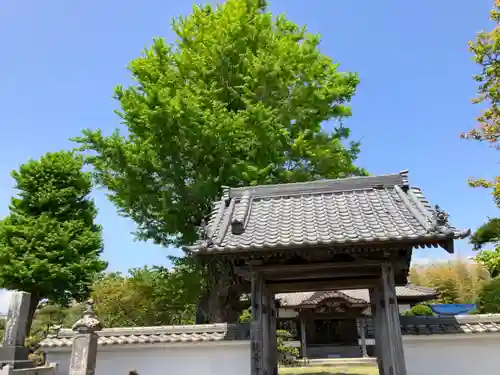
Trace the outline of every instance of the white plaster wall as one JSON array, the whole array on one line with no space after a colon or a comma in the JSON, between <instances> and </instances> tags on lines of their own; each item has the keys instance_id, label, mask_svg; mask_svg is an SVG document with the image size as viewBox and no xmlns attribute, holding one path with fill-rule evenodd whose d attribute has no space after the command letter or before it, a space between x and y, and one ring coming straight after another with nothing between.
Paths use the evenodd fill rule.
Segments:
<instances>
[{"instance_id":1,"label":"white plaster wall","mask_svg":"<svg viewBox=\"0 0 500 375\"><path fill-rule=\"evenodd\" d=\"M228 341L223 343L199 343L173 344L169 346L147 345L121 345L99 348L97 362L96 375L127 375L131 369L137 370L140 375L158 375L162 374L175 375L250 375L250 341ZM52 351L47 351L47 362L59 362L58 375L69 375L69 365L70 351Z\"/></svg>"},{"instance_id":2,"label":"white plaster wall","mask_svg":"<svg viewBox=\"0 0 500 375\"><path fill-rule=\"evenodd\" d=\"M294 318L298 316L298 312L295 310L291 309L279 308L278 311L278 317L281 318L287 318L289 319Z\"/></svg>"},{"instance_id":3,"label":"white plaster wall","mask_svg":"<svg viewBox=\"0 0 500 375\"><path fill-rule=\"evenodd\" d=\"M403 342L407 367L408 375L496 375L500 374L500 335L492 333L480 334L448 335L443 336L435 335L428 337L421 336L413 337L404 337Z\"/></svg>"},{"instance_id":4,"label":"white plaster wall","mask_svg":"<svg viewBox=\"0 0 500 375\"><path fill-rule=\"evenodd\" d=\"M411 306L408 304L400 304L399 306L398 304L399 312L402 313L403 313L407 311L411 310Z\"/></svg>"}]
</instances>

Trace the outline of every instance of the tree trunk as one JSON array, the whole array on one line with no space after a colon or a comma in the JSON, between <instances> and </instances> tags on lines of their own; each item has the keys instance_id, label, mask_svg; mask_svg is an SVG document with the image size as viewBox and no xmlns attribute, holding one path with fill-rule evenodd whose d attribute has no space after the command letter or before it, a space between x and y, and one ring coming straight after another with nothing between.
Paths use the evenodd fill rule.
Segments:
<instances>
[{"instance_id":1,"label":"tree trunk","mask_svg":"<svg viewBox=\"0 0 500 375\"><path fill-rule=\"evenodd\" d=\"M205 294L200 297L197 304L196 309L195 323L198 324L208 324L209 322L208 315L209 317L209 308L210 292L206 292Z\"/></svg>"},{"instance_id":2,"label":"tree trunk","mask_svg":"<svg viewBox=\"0 0 500 375\"><path fill-rule=\"evenodd\" d=\"M29 314L26 320L26 327L25 325L26 331L26 337L29 337L32 324L40 299L37 295L33 294L30 294L30 299Z\"/></svg>"},{"instance_id":3,"label":"tree trunk","mask_svg":"<svg viewBox=\"0 0 500 375\"><path fill-rule=\"evenodd\" d=\"M231 323L229 324L237 323L241 312L240 298L241 294L240 288L234 285L223 285L223 283L218 283L212 287L212 291L208 291L203 295L199 299L196 311L196 324Z\"/></svg>"}]
</instances>

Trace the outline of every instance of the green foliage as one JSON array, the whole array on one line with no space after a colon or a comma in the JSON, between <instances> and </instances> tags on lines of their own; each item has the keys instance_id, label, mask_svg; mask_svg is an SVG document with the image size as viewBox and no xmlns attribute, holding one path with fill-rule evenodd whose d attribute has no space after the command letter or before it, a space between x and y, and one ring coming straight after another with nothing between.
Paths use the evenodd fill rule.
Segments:
<instances>
[{"instance_id":1,"label":"green foliage","mask_svg":"<svg viewBox=\"0 0 500 375\"><path fill-rule=\"evenodd\" d=\"M485 108L483 112L477 118L477 127L473 129L466 134L462 134L463 138L484 142L498 151L500 148L498 141L500 134L500 48L500 0L495 0L493 8L490 14L491 21L494 23L494 28L490 31L483 31L477 34L476 39L468 44L477 64L481 66L481 72L473 78L479 83L477 96L472 103L479 104ZM474 187L483 187L491 189L495 204L500 208L500 176L497 176L490 180L482 179L470 179L470 185Z\"/></svg>"},{"instance_id":2,"label":"green foliage","mask_svg":"<svg viewBox=\"0 0 500 375\"><path fill-rule=\"evenodd\" d=\"M482 288L484 283L490 279L490 275L482 264L469 261L458 258L451 261L442 262L413 266L410 272L409 281L413 284L428 287L435 288L439 294L436 303L475 303L479 292Z\"/></svg>"},{"instance_id":3,"label":"green foliage","mask_svg":"<svg viewBox=\"0 0 500 375\"><path fill-rule=\"evenodd\" d=\"M476 250L480 249L486 244L496 244L500 242L500 218L494 218L489 220L486 224L484 224L476 230L476 231L471 237L470 241L474 246Z\"/></svg>"},{"instance_id":4,"label":"green foliage","mask_svg":"<svg viewBox=\"0 0 500 375\"><path fill-rule=\"evenodd\" d=\"M479 251L475 258L476 261L484 266L489 272L492 277L500 276L500 218L492 218L485 224L478 228L471 238L470 242L474 245L474 249ZM491 249L486 249L482 248L487 244L491 244L495 248Z\"/></svg>"},{"instance_id":5,"label":"green foliage","mask_svg":"<svg viewBox=\"0 0 500 375\"><path fill-rule=\"evenodd\" d=\"M248 308L243 311L239 318L239 323L244 324L248 324L250 323L252 319L251 312L251 308Z\"/></svg>"},{"instance_id":6,"label":"green foliage","mask_svg":"<svg viewBox=\"0 0 500 375\"><path fill-rule=\"evenodd\" d=\"M497 278L492 280L484 286L483 290L480 292L477 304L479 313L500 313L500 279Z\"/></svg>"},{"instance_id":7,"label":"green foliage","mask_svg":"<svg viewBox=\"0 0 500 375\"><path fill-rule=\"evenodd\" d=\"M493 8L490 13L490 18L494 25L492 31L483 31L478 33L475 40L469 43L469 47L477 64L481 66L481 72L473 77L479 83L477 96L472 102L484 106L484 110L477 118L477 126L466 134L462 134L462 138L483 142L498 151L500 147L498 143L500 135L500 41L500 0L495 0ZM500 218L493 218L479 228L470 239L476 250L481 249L487 243L494 244L495 250L483 250L476 256L476 260L486 266L492 277L500 276ZM470 179L469 184L474 187L482 187L490 189L496 206L500 208L500 175L488 180L483 178L475 179Z\"/></svg>"},{"instance_id":8,"label":"green foliage","mask_svg":"<svg viewBox=\"0 0 500 375\"><path fill-rule=\"evenodd\" d=\"M475 258L477 262L482 264L488 271L492 277L496 277L500 276L500 245L497 245L494 249L490 250L486 249L479 251Z\"/></svg>"},{"instance_id":9,"label":"green foliage","mask_svg":"<svg viewBox=\"0 0 500 375\"><path fill-rule=\"evenodd\" d=\"M105 326L110 327L137 326L151 326L194 323L195 309L197 300L200 293L201 277L193 271L194 269L187 264L179 263L171 270L160 267L134 269L130 271L130 276L126 277L116 273L110 274L97 281L94 287L93 296L95 303L95 310Z\"/></svg>"},{"instance_id":10,"label":"green foliage","mask_svg":"<svg viewBox=\"0 0 500 375\"><path fill-rule=\"evenodd\" d=\"M95 204L88 196L92 187L91 174L82 172L83 162L82 158L63 151L55 153L48 153L39 160L31 160L12 173L19 194L11 200L10 213L0 224L0 287L26 291L32 294L31 310L33 314L40 299L47 299L55 303L66 305L73 299L81 300L89 295L92 282L96 274L104 270L108 264L99 258L103 248L100 227L94 223L96 212Z\"/></svg>"},{"instance_id":11,"label":"green foliage","mask_svg":"<svg viewBox=\"0 0 500 375\"><path fill-rule=\"evenodd\" d=\"M406 316L433 316L435 315L432 310L428 305L424 304L418 304L414 306L409 310L401 314L401 315Z\"/></svg>"},{"instance_id":12,"label":"green foliage","mask_svg":"<svg viewBox=\"0 0 500 375\"><path fill-rule=\"evenodd\" d=\"M292 335L288 331L284 330L277 330L277 344L278 360L281 365L288 366L296 364L300 354L298 349L291 346L285 344L292 339Z\"/></svg>"},{"instance_id":13,"label":"green foliage","mask_svg":"<svg viewBox=\"0 0 500 375\"><path fill-rule=\"evenodd\" d=\"M173 29L177 37L176 45L167 45L163 39L157 38L143 56L132 61L129 67L136 84L127 88L117 87L114 94L121 108L118 112L127 131L125 137L117 131L108 137L98 131L85 130L82 136L75 138L82 150L95 152L87 160L93 165L97 182L109 190L111 199L122 215L132 218L138 225L137 235L141 239L151 239L160 244L187 245L198 239L197 227L210 211L212 201L221 194L222 187L302 181L367 174L352 164L359 152L358 142L345 143L350 133L340 121L352 113L347 104L354 94L359 80L356 74L339 72L337 64L319 51L320 37L309 33L281 15L274 17L265 9L265 2L257 0L229 0L218 6L195 6L191 15L173 20ZM336 127L331 133L321 126L329 120Z\"/></svg>"}]
</instances>

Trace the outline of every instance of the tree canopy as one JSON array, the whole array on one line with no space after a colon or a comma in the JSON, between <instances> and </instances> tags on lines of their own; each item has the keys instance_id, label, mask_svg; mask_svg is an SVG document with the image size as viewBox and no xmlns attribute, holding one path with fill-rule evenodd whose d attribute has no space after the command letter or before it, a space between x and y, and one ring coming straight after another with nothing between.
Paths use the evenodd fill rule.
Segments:
<instances>
[{"instance_id":1,"label":"tree canopy","mask_svg":"<svg viewBox=\"0 0 500 375\"><path fill-rule=\"evenodd\" d=\"M348 104L354 94L359 80L356 74L340 72L337 64L319 51L320 37L309 33L282 15L275 17L267 10L264 0L229 0L217 6L195 6L190 16L174 19L172 27L178 39L170 46L161 38L154 39L153 45L128 65L136 84L126 88L117 86L114 94L120 105L118 113L127 132L123 136L118 130L110 135L104 135L101 130L85 130L82 136L75 138L83 150L94 152L88 160L93 166L98 183L107 188L111 199L122 215L132 218L138 225L137 237L165 245L185 245L197 240L197 227L210 211L211 203L221 192L223 186L239 186L272 183L292 182L367 174L364 170L353 165L359 151L359 142L346 142L351 132L340 121L352 114ZM329 127L322 126L331 120Z\"/></svg>"},{"instance_id":2,"label":"tree canopy","mask_svg":"<svg viewBox=\"0 0 500 375\"><path fill-rule=\"evenodd\" d=\"M491 19L495 25L491 31L483 31L477 34L476 39L470 42L469 46L475 61L481 66L481 72L474 77L479 84L478 94L472 103L486 105L486 109L477 118L477 126L461 137L487 143L496 150L500 150L498 143L500 132L500 41L500 0L495 0L494 6L490 14ZM480 249L484 244L489 243L495 246L494 250L482 249L476 258L480 262L484 263L490 270L493 276L498 275L500 270L500 256L498 223L500 219L492 219L474 234L471 241L476 249ZM484 178L472 179L468 182L474 187L482 187L491 189L495 204L500 208L500 175L490 179Z\"/></svg>"},{"instance_id":3,"label":"tree canopy","mask_svg":"<svg viewBox=\"0 0 500 375\"><path fill-rule=\"evenodd\" d=\"M434 288L438 291L439 295L436 303L475 303L479 294L486 282L490 281L490 275L483 265L465 260L459 259L453 260L413 266L410 271L409 278L411 284Z\"/></svg>"},{"instance_id":4,"label":"tree canopy","mask_svg":"<svg viewBox=\"0 0 500 375\"><path fill-rule=\"evenodd\" d=\"M475 40L470 42L469 46L475 61L481 66L481 72L474 77L479 84L477 97L473 101L473 103L486 105L486 108L477 118L478 125L467 133L461 136L465 138L488 143L492 147L499 151L498 141L500 134L500 62L499 58L500 54L500 0L495 0L494 6L490 14L491 19L495 25L491 31L485 31L478 33ZM483 179L472 179L469 183L473 186L477 186L491 188L495 202L500 208L500 176L496 176L493 180Z\"/></svg>"},{"instance_id":5,"label":"tree canopy","mask_svg":"<svg viewBox=\"0 0 500 375\"><path fill-rule=\"evenodd\" d=\"M95 224L94 220L97 212L94 203L88 196L92 188L91 175L82 171L83 163L82 157L63 151L54 153L48 153L39 160L31 160L12 173L18 195L11 200L10 213L0 224L0 287L12 290L21 290L31 293L31 313L34 313L40 300L45 299L65 305L73 299L81 300L89 295L92 283L96 274L106 268L108 264L99 258L103 248L100 226Z\"/></svg>"},{"instance_id":6,"label":"tree canopy","mask_svg":"<svg viewBox=\"0 0 500 375\"><path fill-rule=\"evenodd\" d=\"M132 269L129 276L125 276L115 273L108 274L95 283L92 294L95 304L95 310L104 325L108 327L139 326L151 326L181 324L193 324L195 319L195 312L197 300L200 294L199 281L200 276L192 273L191 268L187 268L183 265L179 265L171 270L159 267Z\"/></svg>"},{"instance_id":7,"label":"tree canopy","mask_svg":"<svg viewBox=\"0 0 500 375\"><path fill-rule=\"evenodd\" d=\"M488 284L487 283L479 295L478 302L478 309L480 313L496 314L500 313L500 279L492 279Z\"/></svg>"}]
</instances>

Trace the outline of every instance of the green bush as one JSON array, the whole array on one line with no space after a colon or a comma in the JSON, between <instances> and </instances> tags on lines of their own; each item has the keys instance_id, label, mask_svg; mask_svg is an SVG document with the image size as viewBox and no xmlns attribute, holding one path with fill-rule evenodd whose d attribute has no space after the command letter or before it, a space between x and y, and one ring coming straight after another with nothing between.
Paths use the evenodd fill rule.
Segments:
<instances>
[{"instance_id":1,"label":"green bush","mask_svg":"<svg viewBox=\"0 0 500 375\"><path fill-rule=\"evenodd\" d=\"M243 311L239 318L239 323L243 324L247 324L251 323L252 318L251 313L251 309L249 308L244 310Z\"/></svg>"},{"instance_id":2,"label":"green bush","mask_svg":"<svg viewBox=\"0 0 500 375\"><path fill-rule=\"evenodd\" d=\"M479 293L477 302L478 308L478 313L500 313L500 278L496 278L487 283Z\"/></svg>"},{"instance_id":3,"label":"green bush","mask_svg":"<svg viewBox=\"0 0 500 375\"><path fill-rule=\"evenodd\" d=\"M285 344L286 341L290 341L292 339L292 335L288 331L284 330L277 330L277 342L278 362L282 365L289 366L297 364L299 355L300 354L298 349Z\"/></svg>"},{"instance_id":4,"label":"green bush","mask_svg":"<svg viewBox=\"0 0 500 375\"><path fill-rule=\"evenodd\" d=\"M414 306L409 310L401 314L403 316L433 316L435 315L431 308L427 305L423 304L419 304Z\"/></svg>"}]
</instances>

